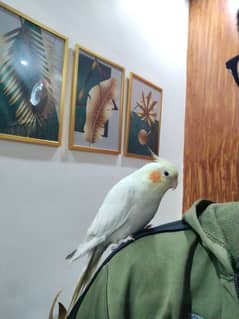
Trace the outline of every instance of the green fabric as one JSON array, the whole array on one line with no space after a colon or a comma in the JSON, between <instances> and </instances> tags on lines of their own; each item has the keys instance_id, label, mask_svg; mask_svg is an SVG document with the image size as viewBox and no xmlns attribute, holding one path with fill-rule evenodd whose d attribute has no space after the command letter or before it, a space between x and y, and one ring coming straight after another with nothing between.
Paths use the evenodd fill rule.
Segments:
<instances>
[{"instance_id":1,"label":"green fabric","mask_svg":"<svg viewBox=\"0 0 239 319\"><path fill-rule=\"evenodd\" d=\"M216 204L205 201L198 201L193 206L184 216L184 220L190 225L191 229L172 232L159 233L141 238L118 252L100 271L80 304L76 306L75 311L68 315L69 319L177 319L196 318L190 314L195 314L205 319L239 319L239 302L234 281L234 272L238 270L239 250L239 202L220 204Z\"/></svg>"}]
</instances>

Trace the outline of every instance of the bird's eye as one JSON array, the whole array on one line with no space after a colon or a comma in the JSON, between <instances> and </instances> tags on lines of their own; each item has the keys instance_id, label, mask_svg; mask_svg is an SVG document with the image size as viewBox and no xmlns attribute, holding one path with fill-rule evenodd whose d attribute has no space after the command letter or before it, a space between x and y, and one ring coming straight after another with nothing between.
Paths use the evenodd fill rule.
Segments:
<instances>
[{"instance_id":1,"label":"bird's eye","mask_svg":"<svg viewBox=\"0 0 239 319\"><path fill-rule=\"evenodd\" d=\"M169 172L168 171L164 171L163 175L164 173L164 176L169 176Z\"/></svg>"}]
</instances>

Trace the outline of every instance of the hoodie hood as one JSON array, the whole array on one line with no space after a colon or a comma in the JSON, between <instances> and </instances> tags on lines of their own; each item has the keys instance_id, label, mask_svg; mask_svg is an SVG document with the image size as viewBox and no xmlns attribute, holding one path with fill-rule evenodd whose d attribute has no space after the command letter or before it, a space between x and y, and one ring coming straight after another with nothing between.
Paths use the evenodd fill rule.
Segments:
<instances>
[{"instance_id":1,"label":"hoodie hood","mask_svg":"<svg viewBox=\"0 0 239 319\"><path fill-rule=\"evenodd\" d=\"M239 232L234 229L239 229L239 202L231 202L219 204L206 200L199 200L186 212L183 218L191 227L200 238L203 246L217 259L218 269L222 274L229 275L233 275L234 273L239 271ZM238 227L234 227L236 223Z\"/></svg>"}]
</instances>

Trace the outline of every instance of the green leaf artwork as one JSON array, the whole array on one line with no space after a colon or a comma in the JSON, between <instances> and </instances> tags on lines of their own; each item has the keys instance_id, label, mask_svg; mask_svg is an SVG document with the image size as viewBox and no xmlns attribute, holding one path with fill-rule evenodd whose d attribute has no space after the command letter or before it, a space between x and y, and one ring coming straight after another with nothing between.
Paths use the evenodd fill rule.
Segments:
<instances>
[{"instance_id":1,"label":"green leaf artwork","mask_svg":"<svg viewBox=\"0 0 239 319\"><path fill-rule=\"evenodd\" d=\"M160 123L161 119L162 97L162 89L154 84L131 72L129 82L128 108L127 113L126 135L125 152L126 156L142 158L147 159L151 159L152 153L159 154Z\"/></svg>"},{"instance_id":2,"label":"green leaf artwork","mask_svg":"<svg viewBox=\"0 0 239 319\"><path fill-rule=\"evenodd\" d=\"M64 51L65 41L34 23L0 6L0 130L1 138L5 134L15 136L53 141L58 141L59 133L59 121L61 92L64 57Z\"/></svg>"}]
</instances>

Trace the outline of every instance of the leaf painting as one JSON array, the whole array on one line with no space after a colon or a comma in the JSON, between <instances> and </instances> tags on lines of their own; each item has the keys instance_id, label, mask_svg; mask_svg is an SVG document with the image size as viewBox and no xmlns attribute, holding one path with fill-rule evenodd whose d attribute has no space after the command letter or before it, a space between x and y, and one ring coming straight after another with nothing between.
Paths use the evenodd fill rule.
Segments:
<instances>
[{"instance_id":1,"label":"leaf painting","mask_svg":"<svg viewBox=\"0 0 239 319\"><path fill-rule=\"evenodd\" d=\"M72 112L70 134L70 148L74 150L80 150L94 152L99 152L113 154L119 154L121 147L121 133L122 119L123 97L124 73L124 69L116 64L86 49L76 45L75 62L72 101Z\"/></svg>"},{"instance_id":2,"label":"leaf painting","mask_svg":"<svg viewBox=\"0 0 239 319\"><path fill-rule=\"evenodd\" d=\"M158 154L159 146L160 121L161 119L162 93L162 89L133 73L130 73L129 89L128 104L126 140L124 152L126 156L143 158L148 159L152 158L149 149L151 149L156 154Z\"/></svg>"},{"instance_id":3,"label":"leaf painting","mask_svg":"<svg viewBox=\"0 0 239 319\"><path fill-rule=\"evenodd\" d=\"M145 95L143 90L142 92L142 97L140 101L138 101L135 108L139 108L140 110L137 114L142 120L146 121L146 123L150 126L154 123L157 117L157 113L154 110L157 104L157 101L152 101L152 92L151 90L145 98Z\"/></svg>"},{"instance_id":4,"label":"leaf painting","mask_svg":"<svg viewBox=\"0 0 239 319\"><path fill-rule=\"evenodd\" d=\"M86 120L84 128L84 136L86 141L90 143L95 143L98 139L102 137L104 133L104 125L109 119L112 113L113 107L113 103L112 101L116 99L117 95L117 81L115 78L111 78L102 82L101 82L90 90L88 99L86 107Z\"/></svg>"},{"instance_id":5,"label":"leaf painting","mask_svg":"<svg viewBox=\"0 0 239 319\"><path fill-rule=\"evenodd\" d=\"M77 89L76 106L75 129L77 131L84 133L84 129L86 118L86 106L90 93L89 95L90 90L101 82L110 78L111 76L111 69L106 65L105 65L95 58L81 53L79 57L78 75L77 82ZM107 137L107 132L105 131L103 136Z\"/></svg>"},{"instance_id":6,"label":"leaf painting","mask_svg":"<svg viewBox=\"0 0 239 319\"><path fill-rule=\"evenodd\" d=\"M57 141L59 133L59 107L61 92L64 51L64 40L56 38L36 24L29 21L16 14L10 16L15 18L14 26L11 27L11 18L7 24L8 32L1 34L1 21L0 24L0 123L0 133L53 141ZM9 11L0 7L0 15L5 16L7 23L8 21ZM56 47L59 48L60 53L56 55Z\"/></svg>"}]
</instances>

